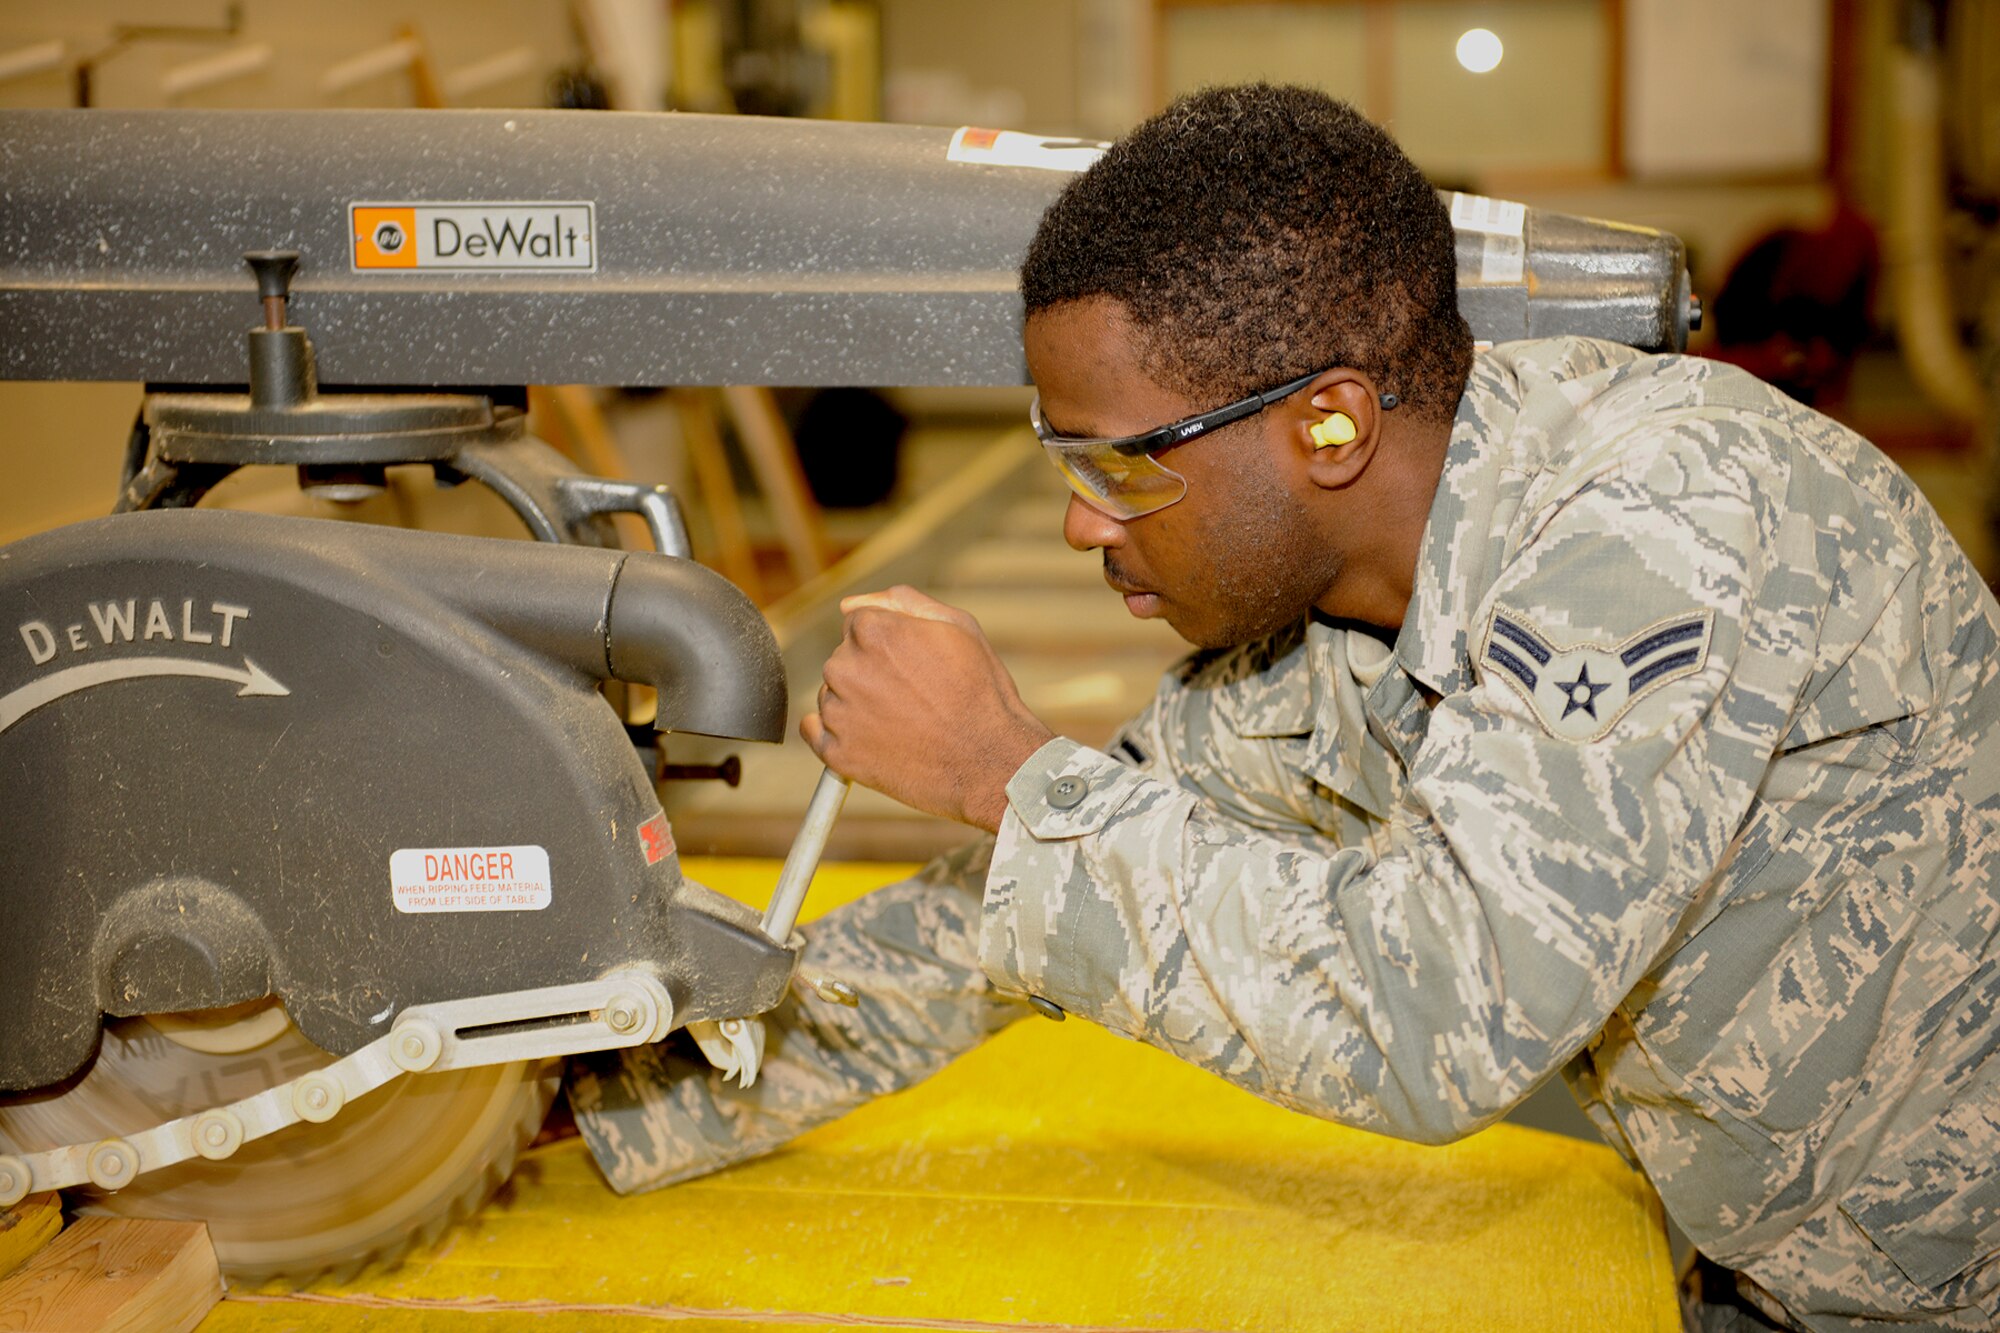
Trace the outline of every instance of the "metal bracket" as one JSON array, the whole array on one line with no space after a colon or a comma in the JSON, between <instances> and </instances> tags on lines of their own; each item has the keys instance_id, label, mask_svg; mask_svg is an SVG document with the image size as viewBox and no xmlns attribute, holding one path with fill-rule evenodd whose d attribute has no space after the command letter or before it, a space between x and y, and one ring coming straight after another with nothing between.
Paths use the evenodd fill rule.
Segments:
<instances>
[{"instance_id":1,"label":"metal bracket","mask_svg":"<svg viewBox=\"0 0 2000 1333\"><path fill-rule=\"evenodd\" d=\"M656 552L687 559L693 554L688 529L676 497L668 486L613 480L590 476L566 476L555 481L555 495L563 510L563 518L572 528L598 515L629 513L641 515L647 524Z\"/></svg>"},{"instance_id":2,"label":"metal bracket","mask_svg":"<svg viewBox=\"0 0 2000 1333\"><path fill-rule=\"evenodd\" d=\"M732 1018L718 1021L704 1021L689 1024L687 1030L710 1063L727 1079L733 1077L742 1088L753 1086L760 1071L767 1040L766 1027L759 1018Z\"/></svg>"},{"instance_id":3,"label":"metal bracket","mask_svg":"<svg viewBox=\"0 0 2000 1333\"><path fill-rule=\"evenodd\" d=\"M443 1002L406 1009L384 1036L325 1067L236 1102L194 1113L132 1134L17 1156L0 1156L0 1207L10 1207L28 1194L89 1184L108 1191L123 1188L142 1174L199 1156L216 1161L233 1155L244 1143L300 1123L329 1121L355 1100L407 1073L436 1072L634 1046L662 1039L673 1026L673 1003L664 985L647 971L618 970L596 981Z\"/></svg>"}]
</instances>

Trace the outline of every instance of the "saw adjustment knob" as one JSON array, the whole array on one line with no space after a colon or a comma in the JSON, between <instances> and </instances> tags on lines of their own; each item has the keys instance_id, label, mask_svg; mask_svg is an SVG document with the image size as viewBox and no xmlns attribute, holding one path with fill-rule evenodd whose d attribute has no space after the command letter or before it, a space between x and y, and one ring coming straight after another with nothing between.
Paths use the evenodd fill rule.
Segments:
<instances>
[{"instance_id":1,"label":"saw adjustment knob","mask_svg":"<svg viewBox=\"0 0 2000 1333\"><path fill-rule=\"evenodd\" d=\"M251 251L243 257L255 274L264 317L263 327L251 329L247 335L249 356L249 395L253 408L286 409L301 407L317 396L317 385L312 346L304 330L291 324L288 313L289 288L300 262L296 251Z\"/></svg>"},{"instance_id":2,"label":"saw adjustment knob","mask_svg":"<svg viewBox=\"0 0 2000 1333\"><path fill-rule=\"evenodd\" d=\"M253 251L244 253L243 258L253 271L257 281L258 293L263 305L267 330L280 330L286 327L290 284L299 266L301 256L295 251Z\"/></svg>"}]
</instances>

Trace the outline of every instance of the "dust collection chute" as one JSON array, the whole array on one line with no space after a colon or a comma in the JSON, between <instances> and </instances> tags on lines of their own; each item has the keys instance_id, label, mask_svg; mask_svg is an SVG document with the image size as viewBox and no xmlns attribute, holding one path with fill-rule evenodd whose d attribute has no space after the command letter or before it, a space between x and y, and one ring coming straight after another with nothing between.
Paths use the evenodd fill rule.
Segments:
<instances>
[{"instance_id":1,"label":"dust collection chute","mask_svg":"<svg viewBox=\"0 0 2000 1333\"><path fill-rule=\"evenodd\" d=\"M653 784L602 682L653 686L660 729L774 742L786 726L784 675L769 627L733 586L691 561L677 500L665 489L586 476L525 430L517 386L536 384L1020 384L1017 269L1040 212L1094 149L1068 140L985 158L948 130L723 117L539 112L49 112L0 112L10 183L0 205L0 378L147 382L114 514L0 548L0 1067L0 1203L40 1188L75 1188L84 1207L208 1220L223 1268L238 1278L304 1280L395 1256L483 1202L542 1120L564 1055L655 1041L687 1026L719 1067L754 1080L765 1013L794 980L798 903L840 804L841 784L823 781L764 917L682 877ZM1673 351L1700 317L1675 237L1454 194L1462 309L1482 341L1573 333ZM512 542L195 508L238 467L280 465L329 490L407 463L498 492L539 542ZM643 515L656 551L616 550L606 515Z\"/></svg>"}]
</instances>

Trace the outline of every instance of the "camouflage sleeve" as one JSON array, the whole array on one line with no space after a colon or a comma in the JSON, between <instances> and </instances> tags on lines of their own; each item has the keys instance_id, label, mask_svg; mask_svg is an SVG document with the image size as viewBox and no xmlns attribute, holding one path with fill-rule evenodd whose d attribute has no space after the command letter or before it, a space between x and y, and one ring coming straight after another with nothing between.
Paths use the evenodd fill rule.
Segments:
<instances>
[{"instance_id":1,"label":"camouflage sleeve","mask_svg":"<svg viewBox=\"0 0 2000 1333\"><path fill-rule=\"evenodd\" d=\"M819 999L798 982L778 1008L764 1017L769 1035L762 1074L748 1090L724 1080L680 1033L659 1044L580 1057L571 1064L568 1092L580 1132L613 1188L623 1194L653 1189L773 1151L798 1135L877 1097L917 1083L1029 1010L996 995L977 963L979 903L992 841L983 839L934 862L910 879L876 891L807 925L799 974L846 981L860 997L855 1008Z\"/></svg>"},{"instance_id":2,"label":"camouflage sleeve","mask_svg":"<svg viewBox=\"0 0 2000 1333\"><path fill-rule=\"evenodd\" d=\"M1425 1142L1449 1140L1491 1121L1579 1050L1667 943L1677 920L1724 852L1768 757L1768 726L1798 687L1783 651L1745 651L1746 635L1783 633L1759 622L1756 605L1779 522L1761 481L1713 466L1700 442L1662 431L1555 500L1523 506L1533 532L1462 626L1474 674L1433 708L1385 836L1362 845L1308 845L1233 820L1179 785L1132 771L1073 741L1052 740L1015 775L986 893L982 963L1003 989L1024 991L1168 1050L1284 1105Z\"/></svg>"}]
</instances>

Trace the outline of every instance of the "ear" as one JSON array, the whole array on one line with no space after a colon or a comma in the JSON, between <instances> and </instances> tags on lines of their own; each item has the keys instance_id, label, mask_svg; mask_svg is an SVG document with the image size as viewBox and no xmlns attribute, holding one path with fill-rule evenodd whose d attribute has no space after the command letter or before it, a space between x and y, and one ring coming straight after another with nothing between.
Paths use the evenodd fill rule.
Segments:
<instances>
[{"instance_id":1,"label":"ear","mask_svg":"<svg viewBox=\"0 0 2000 1333\"><path fill-rule=\"evenodd\" d=\"M1349 368L1336 368L1319 377L1307 390L1285 401L1285 421L1288 438L1299 452L1309 479L1323 489L1343 489L1358 479L1374 459L1384 426L1382 405L1376 386L1366 374ZM1324 424L1336 413L1343 414L1353 423L1352 438L1337 442L1349 432L1343 427L1329 432Z\"/></svg>"}]
</instances>

